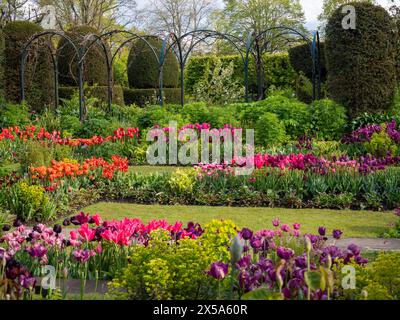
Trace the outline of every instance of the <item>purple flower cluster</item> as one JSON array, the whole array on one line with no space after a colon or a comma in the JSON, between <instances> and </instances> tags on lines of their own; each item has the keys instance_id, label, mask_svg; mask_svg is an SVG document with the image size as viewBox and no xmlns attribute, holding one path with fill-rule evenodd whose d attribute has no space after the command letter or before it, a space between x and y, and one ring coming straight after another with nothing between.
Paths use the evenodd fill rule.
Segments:
<instances>
[{"instance_id":1,"label":"purple flower cluster","mask_svg":"<svg viewBox=\"0 0 400 320\"><path fill-rule=\"evenodd\" d=\"M374 133L379 133L382 129L382 125L373 124L358 129L354 131L350 134L345 136L341 141L346 144L359 143L369 142ZM391 122L386 123L386 130L390 138L396 143L400 143L400 132L397 128L397 124L395 120Z\"/></svg>"},{"instance_id":2,"label":"purple flower cluster","mask_svg":"<svg viewBox=\"0 0 400 320\"><path fill-rule=\"evenodd\" d=\"M246 293L261 287L266 287L273 291L281 292L285 299L296 299L307 296L308 290L305 279L305 273L309 270L318 272L320 266L327 268L340 262L345 264L352 263L363 265L369 261L360 255L361 251L356 245L349 245L347 250L343 250L334 245L326 246L326 228L322 226L318 228L318 234L300 234L300 224L296 223L291 226L282 223L277 219L273 219L274 229L255 232L247 228L242 229L239 233L244 243L243 254L239 261L235 263L236 272L230 274L237 281L236 288L241 292ZM220 280L226 277L229 268L220 261L212 265L208 274ZM311 300L327 299L328 291L316 290L311 293ZM340 239L343 232L337 229L332 231L333 239Z\"/></svg>"}]
</instances>

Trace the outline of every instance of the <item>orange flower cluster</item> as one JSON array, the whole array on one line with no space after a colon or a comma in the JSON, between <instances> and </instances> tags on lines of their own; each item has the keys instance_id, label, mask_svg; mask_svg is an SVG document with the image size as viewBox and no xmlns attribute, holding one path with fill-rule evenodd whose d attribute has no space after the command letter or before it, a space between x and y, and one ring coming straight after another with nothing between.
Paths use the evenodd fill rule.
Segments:
<instances>
[{"instance_id":1,"label":"orange flower cluster","mask_svg":"<svg viewBox=\"0 0 400 320\"><path fill-rule=\"evenodd\" d=\"M139 138L139 128L126 128L128 129L120 128L114 131L113 136L102 137L100 136L94 136L91 138L86 139L82 138L62 138L60 132L60 131L47 132L44 128L38 128L34 126L27 126L23 129L21 129L17 126L3 129L0 133L0 141L6 139L13 141L17 139L24 141L30 140L47 141L51 142L49 143L72 146L85 146L100 145L106 142L111 142L121 141L127 139Z\"/></svg>"},{"instance_id":2,"label":"orange flower cluster","mask_svg":"<svg viewBox=\"0 0 400 320\"><path fill-rule=\"evenodd\" d=\"M95 174L98 169L101 169L101 177L107 179L112 179L116 171L124 172L128 172L128 159L117 156L112 156L112 161L108 162L102 158L98 158L94 157L86 160L81 164L70 160L58 161L52 160L50 167L43 166L39 167L31 167L30 172L33 179L47 180L51 182L66 178L73 178L81 176L89 176L90 179L95 179Z\"/></svg>"}]
</instances>

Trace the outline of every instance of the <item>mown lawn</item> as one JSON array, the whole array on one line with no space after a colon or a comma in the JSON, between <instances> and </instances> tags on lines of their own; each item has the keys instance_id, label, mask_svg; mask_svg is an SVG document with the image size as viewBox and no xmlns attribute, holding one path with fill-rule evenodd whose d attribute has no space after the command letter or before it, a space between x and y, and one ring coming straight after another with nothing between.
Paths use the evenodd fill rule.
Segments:
<instances>
[{"instance_id":1,"label":"mown lawn","mask_svg":"<svg viewBox=\"0 0 400 320\"><path fill-rule=\"evenodd\" d=\"M140 218L146 222L153 219L165 219L171 223L178 220L185 223L191 221L198 222L204 225L213 219L231 219L240 227L248 227L255 229L270 228L272 219L279 217L282 222L291 224L296 222L301 223L303 233L311 232L316 233L319 226L325 226L328 230L337 229L344 230L344 237L361 237L376 238L386 231L387 227L397 219L391 212L378 213L380 212L364 211L304 209L260 208L207 207L203 206L179 206L141 205L125 203L114 203L102 202L83 209L84 212L93 214L100 213L103 218L107 220L114 219L121 219L125 217L133 218L135 217Z\"/></svg>"}]
</instances>

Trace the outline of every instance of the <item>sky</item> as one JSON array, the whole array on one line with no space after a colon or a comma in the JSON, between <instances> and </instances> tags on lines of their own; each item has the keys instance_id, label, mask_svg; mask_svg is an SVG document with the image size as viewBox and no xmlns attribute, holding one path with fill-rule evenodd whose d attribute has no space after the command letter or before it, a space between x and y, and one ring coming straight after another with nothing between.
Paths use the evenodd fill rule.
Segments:
<instances>
[{"instance_id":1,"label":"sky","mask_svg":"<svg viewBox=\"0 0 400 320\"><path fill-rule=\"evenodd\" d=\"M306 24L307 28L311 30L316 29L316 28L318 24L318 15L321 13L323 0L300 0L301 4L302 4L306 19ZM148 0L136 0L140 8L141 7L142 7L148 3ZM389 0L377 0L378 3L383 6L387 6L389 2ZM219 0L214 0L217 2L221 5L223 1Z\"/></svg>"}]
</instances>

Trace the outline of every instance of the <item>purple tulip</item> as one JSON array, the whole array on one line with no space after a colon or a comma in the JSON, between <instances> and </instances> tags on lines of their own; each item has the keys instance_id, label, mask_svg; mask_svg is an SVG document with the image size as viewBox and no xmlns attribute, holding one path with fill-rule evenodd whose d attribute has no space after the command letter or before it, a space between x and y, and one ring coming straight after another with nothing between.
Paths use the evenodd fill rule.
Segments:
<instances>
[{"instance_id":1,"label":"purple tulip","mask_svg":"<svg viewBox=\"0 0 400 320\"><path fill-rule=\"evenodd\" d=\"M341 236L343 233L341 230L335 229L332 234L333 234L334 239L338 240L342 237Z\"/></svg>"},{"instance_id":2,"label":"purple tulip","mask_svg":"<svg viewBox=\"0 0 400 320\"><path fill-rule=\"evenodd\" d=\"M293 250L289 248L279 247L277 250L277 254L281 259L288 260L295 255Z\"/></svg>"},{"instance_id":3,"label":"purple tulip","mask_svg":"<svg viewBox=\"0 0 400 320\"><path fill-rule=\"evenodd\" d=\"M213 277L218 280L221 280L225 278L225 277L228 273L228 268L229 268L228 264L225 264L221 262L214 262L211 266L209 272L208 270L208 275L212 276Z\"/></svg>"},{"instance_id":4,"label":"purple tulip","mask_svg":"<svg viewBox=\"0 0 400 320\"><path fill-rule=\"evenodd\" d=\"M252 256L248 255L244 257L239 260L236 264L236 268L239 269L245 269L250 266L251 261L251 257Z\"/></svg>"},{"instance_id":5,"label":"purple tulip","mask_svg":"<svg viewBox=\"0 0 400 320\"><path fill-rule=\"evenodd\" d=\"M5 224L2 229L2 231L7 232L11 229L11 226L7 224Z\"/></svg>"},{"instance_id":6,"label":"purple tulip","mask_svg":"<svg viewBox=\"0 0 400 320\"><path fill-rule=\"evenodd\" d=\"M361 252L360 248L356 245L354 244L352 244L348 246L348 250L355 256L359 256L360 252Z\"/></svg>"},{"instance_id":7,"label":"purple tulip","mask_svg":"<svg viewBox=\"0 0 400 320\"><path fill-rule=\"evenodd\" d=\"M252 238L253 234L253 233L250 229L246 228L243 228L240 233L243 239L246 240L250 240Z\"/></svg>"},{"instance_id":8,"label":"purple tulip","mask_svg":"<svg viewBox=\"0 0 400 320\"><path fill-rule=\"evenodd\" d=\"M280 225L280 221L279 218L274 218L276 219L272 220L272 223L274 227L278 227Z\"/></svg>"},{"instance_id":9,"label":"purple tulip","mask_svg":"<svg viewBox=\"0 0 400 320\"><path fill-rule=\"evenodd\" d=\"M54 224L53 230L56 234L60 234L62 232L62 228L61 225L57 224L55 226Z\"/></svg>"},{"instance_id":10,"label":"purple tulip","mask_svg":"<svg viewBox=\"0 0 400 320\"><path fill-rule=\"evenodd\" d=\"M322 226L318 228L318 231L319 235L324 236L326 235L326 228Z\"/></svg>"}]
</instances>

